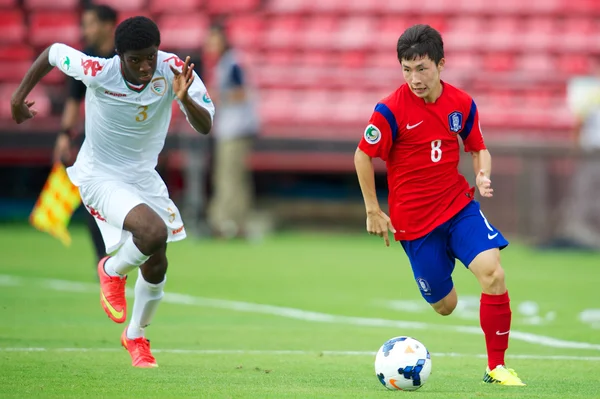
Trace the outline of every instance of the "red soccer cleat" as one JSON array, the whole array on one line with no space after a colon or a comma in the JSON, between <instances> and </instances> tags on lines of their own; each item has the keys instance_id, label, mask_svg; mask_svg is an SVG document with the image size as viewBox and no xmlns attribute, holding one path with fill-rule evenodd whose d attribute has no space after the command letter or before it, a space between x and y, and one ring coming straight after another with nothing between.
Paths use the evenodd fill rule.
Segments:
<instances>
[{"instance_id":1,"label":"red soccer cleat","mask_svg":"<svg viewBox=\"0 0 600 399\"><path fill-rule=\"evenodd\" d=\"M132 360L132 366L140 368L153 368L158 367L157 363L150 350L150 341L143 337L132 339L127 338L127 328L125 328L121 338L121 345L130 353Z\"/></svg>"},{"instance_id":2,"label":"red soccer cleat","mask_svg":"<svg viewBox=\"0 0 600 399\"><path fill-rule=\"evenodd\" d=\"M114 277L108 275L105 271L104 266L106 262L110 257L108 256L101 259L98 264L98 273L100 284L100 301L104 310L110 319L117 323L121 323L125 322L127 305L125 295L125 290L126 278Z\"/></svg>"}]
</instances>

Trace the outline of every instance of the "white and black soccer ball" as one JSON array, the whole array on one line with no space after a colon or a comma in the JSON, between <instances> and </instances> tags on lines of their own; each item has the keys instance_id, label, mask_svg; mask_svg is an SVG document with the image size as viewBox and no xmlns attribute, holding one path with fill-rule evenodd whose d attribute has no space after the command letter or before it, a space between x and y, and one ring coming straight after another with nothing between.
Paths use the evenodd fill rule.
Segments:
<instances>
[{"instance_id":1,"label":"white and black soccer ball","mask_svg":"<svg viewBox=\"0 0 600 399\"><path fill-rule=\"evenodd\" d=\"M375 373L381 383L387 388L391 390L400 390L411 391L416 390L423 386L429 377L431 372L432 365L430 355L426 347L420 342L413 338L405 336L400 336L391 339L384 343L376 354L375 363Z\"/></svg>"}]
</instances>

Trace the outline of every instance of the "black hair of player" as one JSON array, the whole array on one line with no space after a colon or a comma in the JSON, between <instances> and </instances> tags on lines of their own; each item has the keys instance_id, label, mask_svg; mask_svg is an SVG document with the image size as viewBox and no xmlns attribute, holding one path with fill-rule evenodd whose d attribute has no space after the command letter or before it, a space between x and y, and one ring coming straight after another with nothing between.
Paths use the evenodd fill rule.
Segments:
<instances>
[{"instance_id":1,"label":"black hair of player","mask_svg":"<svg viewBox=\"0 0 600 399\"><path fill-rule=\"evenodd\" d=\"M115 32L115 45L117 53L121 55L128 51L137 51L149 48L153 46L160 47L160 33L156 24L149 18L142 16L135 16L125 20L118 25Z\"/></svg>"},{"instance_id":2,"label":"black hair of player","mask_svg":"<svg viewBox=\"0 0 600 399\"><path fill-rule=\"evenodd\" d=\"M85 8L85 11L93 11L100 22L109 23L116 25L117 21L117 15L118 17L117 11L113 8L107 5L102 4L92 5Z\"/></svg>"},{"instance_id":3,"label":"black hair of player","mask_svg":"<svg viewBox=\"0 0 600 399\"><path fill-rule=\"evenodd\" d=\"M398 40L397 45L397 54L399 62L402 63L402 60L413 60L428 56L437 66L444 57L443 41L440 33L435 29L428 25L421 24L417 24L405 30Z\"/></svg>"}]
</instances>

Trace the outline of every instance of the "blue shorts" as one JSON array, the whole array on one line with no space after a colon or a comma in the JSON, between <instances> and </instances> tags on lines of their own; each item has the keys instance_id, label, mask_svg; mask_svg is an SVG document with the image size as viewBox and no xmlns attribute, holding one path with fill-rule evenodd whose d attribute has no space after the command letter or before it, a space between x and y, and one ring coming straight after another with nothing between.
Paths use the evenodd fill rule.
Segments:
<instances>
[{"instance_id":1,"label":"blue shorts","mask_svg":"<svg viewBox=\"0 0 600 399\"><path fill-rule=\"evenodd\" d=\"M441 225L425 236L414 240L400 241L410 261L415 279L423 297L429 303L435 303L441 300L450 293L453 287L452 274L455 264L455 259L460 260L467 268L476 256L482 252L494 248L504 249L509 243L498 230L489 223L481 211L479 202L473 200L451 219Z\"/></svg>"}]
</instances>

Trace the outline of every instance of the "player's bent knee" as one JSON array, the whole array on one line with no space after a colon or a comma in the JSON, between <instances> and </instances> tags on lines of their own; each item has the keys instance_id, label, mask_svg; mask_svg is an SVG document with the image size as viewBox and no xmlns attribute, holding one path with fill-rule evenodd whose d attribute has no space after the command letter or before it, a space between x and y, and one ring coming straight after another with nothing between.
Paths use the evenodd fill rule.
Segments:
<instances>
[{"instance_id":1,"label":"player's bent knee","mask_svg":"<svg viewBox=\"0 0 600 399\"><path fill-rule=\"evenodd\" d=\"M447 316L452 314L457 305L456 295L449 294L447 297L438 302L431 305L435 311L439 314L443 316Z\"/></svg>"}]
</instances>

